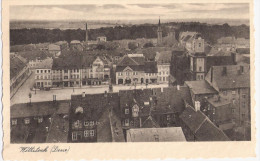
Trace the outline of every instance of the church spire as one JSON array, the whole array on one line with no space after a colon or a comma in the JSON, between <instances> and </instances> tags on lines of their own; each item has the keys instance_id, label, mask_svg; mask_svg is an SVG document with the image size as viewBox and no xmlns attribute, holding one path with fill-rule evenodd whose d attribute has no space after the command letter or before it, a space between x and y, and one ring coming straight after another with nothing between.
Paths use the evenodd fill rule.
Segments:
<instances>
[{"instance_id":1,"label":"church spire","mask_svg":"<svg viewBox=\"0 0 260 161\"><path fill-rule=\"evenodd\" d=\"M160 26L160 15L159 17L159 21L158 25Z\"/></svg>"}]
</instances>

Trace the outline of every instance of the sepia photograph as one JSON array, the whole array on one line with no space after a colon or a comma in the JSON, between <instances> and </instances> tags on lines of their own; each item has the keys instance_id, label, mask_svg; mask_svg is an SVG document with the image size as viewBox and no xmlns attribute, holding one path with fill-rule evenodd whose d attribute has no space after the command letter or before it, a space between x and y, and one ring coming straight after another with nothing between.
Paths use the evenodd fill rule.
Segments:
<instances>
[{"instance_id":1,"label":"sepia photograph","mask_svg":"<svg viewBox=\"0 0 260 161\"><path fill-rule=\"evenodd\" d=\"M75 143L132 142L190 142L213 141L251 141L251 135L250 54L250 24L249 3L177 3L159 4L96 4L74 5L17 5L10 6L9 24L10 29L10 144L33 143Z\"/></svg>"}]
</instances>

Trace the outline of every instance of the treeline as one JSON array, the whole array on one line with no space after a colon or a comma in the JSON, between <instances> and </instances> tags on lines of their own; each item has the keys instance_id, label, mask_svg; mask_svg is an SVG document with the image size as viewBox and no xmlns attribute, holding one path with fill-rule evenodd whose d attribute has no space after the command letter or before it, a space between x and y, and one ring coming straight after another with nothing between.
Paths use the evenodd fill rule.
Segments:
<instances>
[{"instance_id":1,"label":"treeline","mask_svg":"<svg viewBox=\"0 0 260 161\"><path fill-rule=\"evenodd\" d=\"M85 41L85 30L79 29L70 29L66 30L54 29L40 29L10 29L10 41L11 45L28 44L34 44L48 42L66 41L69 42L73 40ZM170 29L166 26L174 26L177 40L180 32L185 31L195 31L201 33L204 39L212 43L216 43L217 39L224 36L231 36L249 38L249 26L244 25L236 26L229 26L228 24L218 25L210 25L203 23L193 22L195 23L174 23L162 24L163 36L166 36ZM89 40L95 40L99 36L106 36L108 41L115 40L127 39L148 38L157 38L157 25L148 25L137 25L121 27L121 26L101 28L97 29L89 29L88 34Z\"/></svg>"}]
</instances>

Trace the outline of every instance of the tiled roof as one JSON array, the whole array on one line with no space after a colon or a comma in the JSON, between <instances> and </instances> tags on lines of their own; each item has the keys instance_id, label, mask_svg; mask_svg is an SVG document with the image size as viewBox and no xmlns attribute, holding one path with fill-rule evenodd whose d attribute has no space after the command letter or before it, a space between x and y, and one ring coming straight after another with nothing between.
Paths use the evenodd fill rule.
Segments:
<instances>
[{"instance_id":1,"label":"tiled roof","mask_svg":"<svg viewBox=\"0 0 260 161\"><path fill-rule=\"evenodd\" d=\"M142 127L143 128L158 128L161 126L151 117L153 116L148 116L146 120L143 122Z\"/></svg>"},{"instance_id":2,"label":"tiled roof","mask_svg":"<svg viewBox=\"0 0 260 161\"><path fill-rule=\"evenodd\" d=\"M248 65L243 65L244 69L244 72L242 73L238 70L240 70L240 65L226 65L228 66L214 66L212 67L213 75L213 79L215 80L216 84L219 89L225 89L244 88L249 88L250 86L250 66ZM226 67L226 74L223 74L223 71L224 67Z\"/></svg>"},{"instance_id":3,"label":"tiled roof","mask_svg":"<svg viewBox=\"0 0 260 161\"><path fill-rule=\"evenodd\" d=\"M38 63L37 68L40 69L52 69L53 61L53 59L51 58L47 58L49 59L46 59Z\"/></svg>"},{"instance_id":4,"label":"tiled roof","mask_svg":"<svg viewBox=\"0 0 260 161\"><path fill-rule=\"evenodd\" d=\"M250 54L250 48L237 48L236 51L237 53L242 54Z\"/></svg>"},{"instance_id":5,"label":"tiled roof","mask_svg":"<svg viewBox=\"0 0 260 161\"><path fill-rule=\"evenodd\" d=\"M218 98L210 97L212 98L207 98L207 101L215 107L218 107L232 103L230 101L222 97L216 97Z\"/></svg>"},{"instance_id":6,"label":"tiled roof","mask_svg":"<svg viewBox=\"0 0 260 161\"><path fill-rule=\"evenodd\" d=\"M32 102L31 105L28 103L16 104L12 106L11 107L11 118L22 118L38 116L46 116L51 115L57 112L58 111L62 111L61 114L68 114L70 108L69 101L57 101L54 103L53 101L50 101L46 102ZM59 108L62 108L62 110L59 110Z\"/></svg>"},{"instance_id":7,"label":"tiled roof","mask_svg":"<svg viewBox=\"0 0 260 161\"><path fill-rule=\"evenodd\" d=\"M186 140L181 127L170 127L166 128L145 128L131 129L127 130L127 142L163 142L180 141L186 141Z\"/></svg>"},{"instance_id":8,"label":"tiled roof","mask_svg":"<svg viewBox=\"0 0 260 161\"><path fill-rule=\"evenodd\" d=\"M54 44L50 44L48 47L48 50L53 51L60 51L61 49L59 45Z\"/></svg>"},{"instance_id":9,"label":"tiled roof","mask_svg":"<svg viewBox=\"0 0 260 161\"><path fill-rule=\"evenodd\" d=\"M11 79L17 75L20 73L18 72L21 72L26 65L23 61L22 61L16 56L12 57L10 59L10 77Z\"/></svg>"},{"instance_id":10,"label":"tiled roof","mask_svg":"<svg viewBox=\"0 0 260 161\"><path fill-rule=\"evenodd\" d=\"M58 115L54 115L52 118L52 123L49 129L49 131L46 139L46 143L67 143L68 138L69 124L69 120L66 118L61 117L63 116Z\"/></svg>"},{"instance_id":11,"label":"tiled roof","mask_svg":"<svg viewBox=\"0 0 260 161\"><path fill-rule=\"evenodd\" d=\"M119 98L118 93L106 93L101 94L86 94L85 97L82 97L82 95L72 95L71 98L71 105L72 111L71 115L72 119L76 119L80 118L90 120L97 120L102 116L103 112L106 108L113 107L113 108L115 111L119 109ZM81 114L79 114L75 113L77 107L82 107L84 112Z\"/></svg>"},{"instance_id":12,"label":"tiled roof","mask_svg":"<svg viewBox=\"0 0 260 161\"><path fill-rule=\"evenodd\" d=\"M157 73L158 72L157 63L155 62L145 62L144 69L145 67L145 73Z\"/></svg>"},{"instance_id":13,"label":"tiled roof","mask_svg":"<svg viewBox=\"0 0 260 161\"><path fill-rule=\"evenodd\" d=\"M155 58L158 64L171 63L172 53L172 51L161 51L163 52L158 52L156 53L156 57Z\"/></svg>"},{"instance_id":14,"label":"tiled roof","mask_svg":"<svg viewBox=\"0 0 260 161\"><path fill-rule=\"evenodd\" d=\"M126 67L130 67L132 70L137 71L144 71L144 67L145 59L144 57L130 57L126 55L121 59L122 60L118 62L116 69L117 72L123 71Z\"/></svg>"},{"instance_id":15,"label":"tiled roof","mask_svg":"<svg viewBox=\"0 0 260 161\"><path fill-rule=\"evenodd\" d=\"M178 90L176 86L174 87L163 88L163 90L162 92L160 88L154 89L156 93L155 99L157 103L157 104L153 109L152 113L154 114L163 113L175 113L179 112L179 113L183 111L185 107L184 101L185 101L191 104L192 103L191 98L190 92L188 87L181 86L179 90Z\"/></svg>"},{"instance_id":16,"label":"tiled roof","mask_svg":"<svg viewBox=\"0 0 260 161\"><path fill-rule=\"evenodd\" d=\"M140 111L140 115L147 116L149 115L150 111L150 106L145 106L144 102L149 102L152 95L152 90L150 89L137 89L135 90L121 90L119 91L120 101L120 108L123 109L125 107L131 107L135 104L137 104L141 107Z\"/></svg>"},{"instance_id":17,"label":"tiled roof","mask_svg":"<svg viewBox=\"0 0 260 161\"><path fill-rule=\"evenodd\" d=\"M213 66L217 66L230 65L234 65L236 64L235 59L235 55L231 54L224 56L207 56L207 65L206 63L207 67L207 71L209 71L209 69Z\"/></svg>"},{"instance_id":18,"label":"tiled roof","mask_svg":"<svg viewBox=\"0 0 260 161\"><path fill-rule=\"evenodd\" d=\"M223 131L222 131L217 127L207 118L205 114L204 114L200 111L194 111L196 110L192 107L188 105L184 111L180 116L180 118L191 131L194 134L197 141L228 141L229 139L224 133Z\"/></svg>"},{"instance_id":19,"label":"tiled roof","mask_svg":"<svg viewBox=\"0 0 260 161\"><path fill-rule=\"evenodd\" d=\"M199 141L229 141L230 139L226 136L224 132L215 126L212 122L207 119L208 120L203 122L203 123L197 131L195 137L196 135L196 140Z\"/></svg>"},{"instance_id":20,"label":"tiled roof","mask_svg":"<svg viewBox=\"0 0 260 161\"><path fill-rule=\"evenodd\" d=\"M48 51L44 50L34 50L32 51L24 51L18 52L15 54L19 55L28 60L35 60L36 58L39 59L45 59L46 57L50 57L52 56Z\"/></svg>"},{"instance_id":21,"label":"tiled roof","mask_svg":"<svg viewBox=\"0 0 260 161\"><path fill-rule=\"evenodd\" d=\"M195 109L189 106L188 106L179 117L180 117L180 118L189 128L193 133L197 133L196 132L200 127L205 120L206 120L206 116L200 111L195 111Z\"/></svg>"},{"instance_id":22,"label":"tiled roof","mask_svg":"<svg viewBox=\"0 0 260 161\"><path fill-rule=\"evenodd\" d=\"M208 82L204 80L199 80L201 81L185 81L185 83L190 89L191 90L195 93L193 94L216 94L217 92Z\"/></svg>"}]
</instances>

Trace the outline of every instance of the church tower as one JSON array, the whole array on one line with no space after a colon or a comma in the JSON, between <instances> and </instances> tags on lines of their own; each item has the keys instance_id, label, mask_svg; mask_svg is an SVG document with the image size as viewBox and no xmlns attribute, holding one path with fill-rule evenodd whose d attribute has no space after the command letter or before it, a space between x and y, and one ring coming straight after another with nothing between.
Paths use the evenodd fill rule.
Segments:
<instances>
[{"instance_id":1,"label":"church tower","mask_svg":"<svg viewBox=\"0 0 260 161\"><path fill-rule=\"evenodd\" d=\"M160 21L160 17L159 20L157 33L157 44L158 46L162 45L162 31Z\"/></svg>"}]
</instances>

